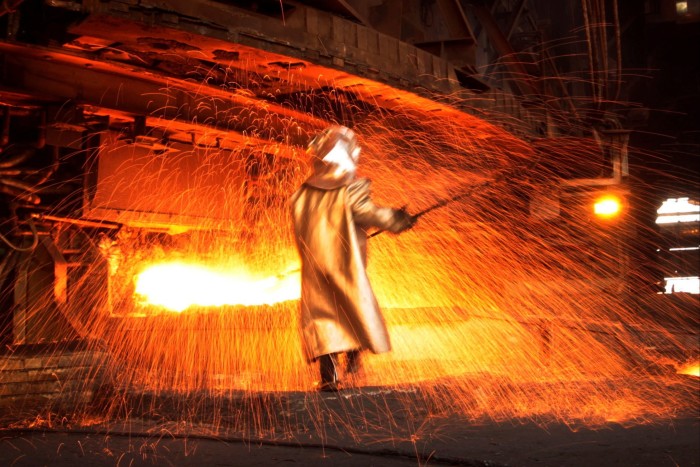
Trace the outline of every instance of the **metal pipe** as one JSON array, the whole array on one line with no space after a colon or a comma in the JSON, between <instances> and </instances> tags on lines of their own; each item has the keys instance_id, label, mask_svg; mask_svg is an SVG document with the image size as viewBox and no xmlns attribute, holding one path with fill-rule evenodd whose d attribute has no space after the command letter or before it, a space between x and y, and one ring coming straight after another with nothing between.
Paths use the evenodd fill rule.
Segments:
<instances>
[{"instance_id":1,"label":"metal pipe","mask_svg":"<svg viewBox=\"0 0 700 467\"><path fill-rule=\"evenodd\" d=\"M21 145L14 145L16 146L11 146L4 152L11 153L16 152L17 154L12 156L5 160L0 161L0 169L5 168L9 168L14 167L19 164L28 160L31 156L35 154L36 148L31 146Z\"/></svg>"},{"instance_id":2,"label":"metal pipe","mask_svg":"<svg viewBox=\"0 0 700 467\"><path fill-rule=\"evenodd\" d=\"M40 112L40 123L38 128L39 132L36 145L37 149L43 149L46 144L46 133L47 113L46 109L42 109L38 112Z\"/></svg>"},{"instance_id":3,"label":"metal pipe","mask_svg":"<svg viewBox=\"0 0 700 467\"><path fill-rule=\"evenodd\" d=\"M122 225L114 223L99 221L94 221L50 215L42 214L35 214L37 213L31 215L32 218L42 221L49 221L66 223L83 227L98 228L119 229Z\"/></svg>"},{"instance_id":4,"label":"metal pipe","mask_svg":"<svg viewBox=\"0 0 700 467\"><path fill-rule=\"evenodd\" d=\"M612 99L613 101L617 101L619 99L622 87L622 61L621 38L621 32L618 7L618 3L617 0L613 0L612 4L613 8L613 23L616 52L616 82L614 95Z\"/></svg>"},{"instance_id":5,"label":"metal pipe","mask_svg":"<svg viewBox=\"0 0 700 467\"><path fill-rule=\"evenodd\" d=\"M28 247L21 247L16 245L10 241L7 237L0 233L0 239L8 246L13 250L20 252L27 252L32 251L38 246L39 237L36 226L31 218L28 221L30 229L33 237L32 242Z\"/></svg>"},{"instance_id":6,"label":"metal pipe","mask_svg":"<svg viewBox=\"0 0 700 467\"><path fill-rule=\"evenodd\" d=\"M535 77L528 73L524 66L517 56L516 52L512 47L510 43L499 27L488 8L477 4L472 4L472 8L475 15L486 31L494 46L503 60L512 77L517 90L525 97L529 97L533 98L540 97L542 93L533 81Z\"/></svg>"},{"instance_id":7,"label":"metal pipe","mask_svg":"<svg viewBox=\"0 0 700 467\"><path fill-rule=\"evenodd\" d=\"M24 190L25 192L34 193L37 191L36 187L30 184L15 179L9 178L0 178L0 183L8 186Z\"/></svg>"},{"instance_id":8,"label":"metal pipe","mask_svg":"<svg viewBox=\"0 0 700 467\"><path fill-rule=\"evenodd\" d=\"M20 169L7 169L5 170L0 170L0 177L7 177L18 176L26 173L24 171Z\"/></svg>"},{"instance_id":9,"label":"metal pipe","mask_svg":"<svg viewBox=\"0 0 700 467\"><path fill-rule=\"evenodd\" d=\"M0 192L14 197L31 204L36 205L40 203L41 199L37 196L33 194L29 193L29 194L24 190L18 189L8 185L0 184Z\"/></svg>"},{"instance_id":10,"label":"metal pipe","mask_svg":"<svg viewBox=\"0 0 700 467\"><path fill-rule=\"evenodd\" d=\"M9 137L10 115L10 111L9 107L4 107L2 114L2 119L0 125L0 145L3 149L9 142Z\"/></svg>"},{"instance_id":11,"label":"metal pipe","mask_svg":"<svg viewBox=\"0 0 700 467\"><path fill-rule=\"evenodd\" d=\"M41 185L47 181L58 169L59 165L59 146L53 146L52 151L52 164L47 168L41 171L35 172L40 174L40 178L34 182L34 185L37 186Z\"/></svg>"},{"instance_id":12,"label":"metal pipe","mask_svg":"<svg viewBox=\"0 0 700 467\"><path fill-rule=\"evenodd\" d=\"M504 176L500 176L486 182L472 186L467 190L452 197L441 200L427 208L413 215L416 220L426 214L430 212L472 195L475 190L487 186L500 180ZM379 230L369 235L368 238L371 238L384 232L384 230Z\"/></svg>"},{"instance_id":13,"label":"metal pipe","mask_svg":"<svg viewBox=\"0 0 700 467\"><path fill-rule=\"evenodd\" d=\"M18 168L4 169L0 169L0 178L7 177L16 177L22 175L29 176L40 175L40 178L32 183L34 186L38 186L44 183L57 171L59 164L59 147L53 147L52 165L43 169L24 169Z\"/></svg>"}]
</instances>

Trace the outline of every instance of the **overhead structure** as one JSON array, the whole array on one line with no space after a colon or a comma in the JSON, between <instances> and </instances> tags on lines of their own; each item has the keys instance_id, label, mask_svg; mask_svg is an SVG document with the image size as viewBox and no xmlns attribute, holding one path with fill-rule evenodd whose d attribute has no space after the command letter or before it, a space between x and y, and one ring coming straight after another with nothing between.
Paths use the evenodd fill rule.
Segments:
<instances>
[{"instance_id":1,"label":"overhead structure","mask_svg":"<svg viewBox=\"0 0 700 467\"><path fill-rule=\"evenodd\" d=\"M543 50L538 58L532 49L543 40L527 0L490 2L381 0L294 1L134 0L17 0L4 2L0 14L0 134L0 193L6 202L0 212L5 247L0 275L0 287L10 288L19 311L0 314L0 321L14 322L15 333L0 336L16 343L34 342L55 334L53 330L35 331L24 317L33 306L32 289L39 303L47 280L59 309L70 300L71 272L98 258L93 236L127 227L157 234L174 234L193 229L244 229L251 224L250 205L259 202L256 186L279 184L291 162L304 157L304 147L315 132L331 123L354 125L369 111L387 115L429 115L449 121L469 119L527 146L530 153L551 161L560 136L575 144L579 165L609 165L602 178L585 170L573 170L565 187L575 189L621 184L626 176L626 132L617 127L592 131L590 121L583 119L556 72L554 62ZM595 108L594 125L611 123L604 109ZM85 318L64 312L70 328L79 329ZM70 233L68 226L89 231L89 235ZM27 257L43 265L30 271ZM489 144L508 146L492 136Z\"/></svg>"}]
</instances>

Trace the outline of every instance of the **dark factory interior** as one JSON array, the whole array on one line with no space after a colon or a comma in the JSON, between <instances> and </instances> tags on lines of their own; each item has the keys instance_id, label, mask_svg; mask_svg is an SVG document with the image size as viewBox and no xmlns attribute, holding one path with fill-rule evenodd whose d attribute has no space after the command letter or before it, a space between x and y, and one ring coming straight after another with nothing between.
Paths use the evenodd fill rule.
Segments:
<instances>
[{"instance_id":1,"label":"dark factory interior","mask_svg":"<svg viewBox=\"0 0 700 467\"><path fill-rule=\"evenodd\" d=\"M174 440L244 440L271 456L297 456L273 450L307 446L306 465L699 465L697 398L700 340L700 0L0 0L0 432L9 440L42 432L145 437L166 429ZM415 224L406 234L370 233L366 266L392 339L392 352L364 357L363 373L336 397L316 391L316 363L304 361L299 340L300 260L294 245L288 203L313 166L309 142L332 124L352 128L362 149L357 173L372 180L374 201L413 212ZM158 466L216 463L215 458L175 457L176 446L124 450L128 458ZM27 453L0 439L0 460L29 466L48 462L39 448ZM524 433L536 433L545 445L561 444L560 458L535 459ZM676 444L652 447L641 438L674 425ZM620 439L606 443L577 439L602 428ZM357 456L337 464L319 453L326 447ZM98 442L91 465L114 465ZM510 449L493 447L509 425ZM479 426L494 438L482 447ZM68 449L55 465L72 465ZM599 464L600 445L612 452ZM460 449L446 438L466 439Z\"/></svg>"}]
</instances>

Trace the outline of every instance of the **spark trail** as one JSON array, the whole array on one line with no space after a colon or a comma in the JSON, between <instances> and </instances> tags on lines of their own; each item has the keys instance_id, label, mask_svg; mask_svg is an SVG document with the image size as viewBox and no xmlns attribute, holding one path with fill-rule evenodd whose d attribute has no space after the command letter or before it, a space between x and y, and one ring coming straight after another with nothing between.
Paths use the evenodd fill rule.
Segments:
<instances>
[{"instance_id":1,"label":"spark trail","mask_svg":"<svg viewBox=\"0 0 700 467\"><path fill-rule=\"evenodd\" d=\"M364 147L360 174L374 180L373 191L379 205L408 205L414 213L470 189L475 193L422 217L415 228L399 237L385 234L370 240L369 274L386 316L394 348L388 355L367 356L365 370L357 385L363 387L417 388L404 403L415 408L416 394L437 413L460 413L472 418L551 418L596 424L608 421L639 422L668 414L684 404L668 386L689 384L674 373L660 376L644 338L652 333L667 344L679 365L692 355L675 328L667 328L621 290L619 278L628 273L620 254L627 233L625 221L599 221L593 214L593 198L576 199L564 206L565 221L533 218L526 200L557 187L553 164L531 163L539 156L529 144L482 120L466 115L449 121L408 111L390 116L368 113L355 125ZM93 333L103 341L118 369L119 390L129 394L198 395L199 405L182 404L183 413L201 407L201 418L221 424L221 415L207 401L222 401L234 394L268 394L272 399L288 392L311 390L317 370L303 361L297 327L298 276L291 275L292 284L273 284L280 272L299 267L291 236L287 198L306 176L309 162L302 157L294 160L274 160L270 167L277 175L256 188L260 193L242 215L247 227L242 230L235 215L230 228L200 229L174 236L152 235L125 231L102 247L110 266L111 301L110 314L94 321ZM180 292L205 294L198 304L147 303L136 279L173 264L178 261L177 277L162 281L160 291L174 300ZM194 271L183 268L189 264L209 273L208 286L229 275L217 288L228 296L216 302L211 290L195 281ZM262 289L254 300L247 296L261 283L288 290L277 299ZM221 161L209 155L210 170L220 170ZM564 152L556 163L568 168L578 160L566 161ZM233 429L254 430L249 419Z\"/></svg>"},{"instance_id":2,"label":"spark trail","mask_svg":"<svg viewBox=\"0 0 700 467\"><path fill-rule=\"evenodd\" d=\"M593 138L562 139L545 154L533 143L516 136L520 122L510 116L485 115L490 122L466 113L435 114L407 104L388 110L349 108L345 111L363 146L359 175L371 178L376 203L420 211L469 190L475 193L422 217L414 229L398 237L387 234L374 237L369 244L369 275L388 323L394 351L366 358L364 374L354 383L361 388L384 387L412 413L425 406L434 415L457 413L467 418L559 420L589 424L647 422L686 409L697 382L660 367L690 367L697 358L697 319L682 305L658 309L655 295L636 296L621 279L633 276L626 249L637 221L626 213L614 220L598 220L593 213L594 195L565 193L559 181L580 166L597 176L605 167ZM90 334L110 358L115 393L105 417L120 418L131 409L124 401L140 397L144 407L151 397L174 397L176 418L203 421L218 429L266 435L271 428L264 420L285 418L274 411L285 393L312 389L317 369L304 363L297 326L298 283L280 283L279 274L299 267L292 237L287 199L308 174L309 160L301 150L292 159L278 155L262 160L253 184L243 162L252 155L246 148L223 149L207 145L182 157L198 157L198 165L179 173L167 168L167 153L149 153L143 158L124 159L133 166L132 177L114 182L121 190L152 185L155 192L171 191L169 199L155 197L136 200L134 204L152 212L177 210L194 215L208 209L190 201L207 199L221 208L213 216L202 216L196 229L170 234L126 229L100 240L92 271L83 271L74 300L84 311ZM165 299L148 303L147 276L177 263L176 276L158 284ZM226 410L228 399L243 396L249 415L231 419ZM312 392L306 409L311 418L321 417L323 401ZM252 129L266 127L266 121L247 114ZM198 285L187 266L195 266L206 278ZM213 298L209 287L224 277L216 289L226 296ZM336 111L312 116L340 121ZM627 206L645 201L627 192ZM664 355L657 354L649 342L663 343ZM354 105L340 98L326 107ZM362 430L348 422L346 427L360 437ZM544 205L533 216L533 199ZM168 302L186 292L188 301ZM285 290L273 298L270 290Z\"/></svg>"}]
</instances>

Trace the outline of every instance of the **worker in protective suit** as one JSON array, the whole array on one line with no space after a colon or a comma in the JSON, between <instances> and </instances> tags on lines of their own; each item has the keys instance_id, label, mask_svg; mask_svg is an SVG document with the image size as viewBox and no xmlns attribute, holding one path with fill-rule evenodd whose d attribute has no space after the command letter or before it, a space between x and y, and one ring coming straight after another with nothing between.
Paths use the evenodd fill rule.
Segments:
<instances>
[{"instance_id":1,"label":"worker in protective suit","mask_svg":"<svg viewBox=\"0 0 700 467\"><path fill-rule=\"evenodd\" d=\"M338 356L346 354L346 373L356 373L360 366L360 352L365 349L377 354L391 350L389 335L366 272L366 254L367 230L373 228L399 233L412 227L416 219L404 210L375 206L370 197L370 180L355 177L360 149L355 133L344 126L332 126L320 134L308 145L314 161L313 173L291 198L296 243L301 259L301 331L304 349L308 362L319 361L321 379L319 389L326 391L338 391Z\"/></svg>"}]
</instances>

